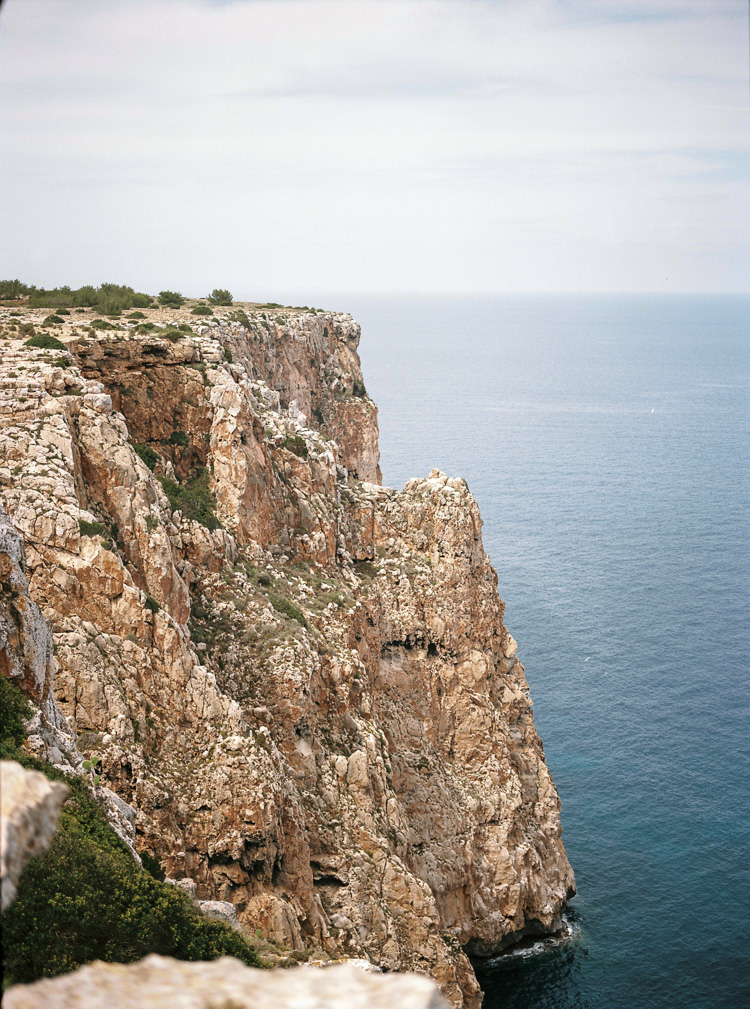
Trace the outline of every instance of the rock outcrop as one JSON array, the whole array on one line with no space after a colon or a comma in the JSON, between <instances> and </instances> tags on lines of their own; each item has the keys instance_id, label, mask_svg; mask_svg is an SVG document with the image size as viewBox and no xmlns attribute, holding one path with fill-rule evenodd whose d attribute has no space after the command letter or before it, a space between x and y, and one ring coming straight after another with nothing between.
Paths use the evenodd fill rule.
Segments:
<instances>
[{"instance_id":1,"label":"rock outcrop","mask_svg":"<svg viewBox=\"0 0 750 1009\"><path fill-rule=\"evenodd\" d=\"M116 1009L227 1009L290 1009L303 1006L308 1009L447 1009L447 1004L430 980L413 974L391 975L367 973L352 966L338 965L320 969L302 967L292 970L265 971L247 967L230 957L207 963L188 963L152 955L137 963L125 965L96 962L67 975L9 989L3 1000L6 1009Z\"/></svg>"},{"instance_id":2,"label":"rock outcrop","mask_svg":"<svg viewBox=\"0 0 750 1009\"><path fill-rule=\"evenodd\" d=\"M504 619L495 573L482 547L480 514L466 484L436 471L396 492L379 484L376 406L367 398L356 351L360 330L348 315L247 310L198 327L188 313L173 313L169 330L63 328L69 355L7 341L0 367L0 485L13 526L25 539L29 593L53 627L56 663L55 700L84 755L100 758L107 787L137 810L138 846L162 858L171 877L193 879L199 899L232 903L240 923L289 946L322 948L332 955L362 956L389 968L430 973L454 1006L478 1006L481 996L466 954L489 955L528 932L555 930L574 882L561 840L559 803L534 726L526 678Z\"/></svg>"},{"instance_id":3,"label":"rock outcrop","mask_svg":"<svg viewBox=\"0 0 750 1009\"><path fill-rule=\"evenodd\" d=\"M27 863L47 849L52 839L62 805L68 792L67 785L50 781L44 774L24 769L17 761L0 761L0 853L1 903L3 912L15 897L18 880Z\"/></svg>"}]
</instances>

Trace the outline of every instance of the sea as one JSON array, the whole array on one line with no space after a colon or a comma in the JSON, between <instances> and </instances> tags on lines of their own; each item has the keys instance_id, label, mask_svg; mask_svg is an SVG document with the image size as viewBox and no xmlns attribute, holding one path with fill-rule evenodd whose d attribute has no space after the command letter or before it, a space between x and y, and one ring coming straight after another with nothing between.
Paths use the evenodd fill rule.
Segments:
<instances>
[{"instance_id":1,"label":"sea","mask_svg":"<svg viewBox=\"0 0 750 1009\"><path fill-rule=\"evenodd\" d=\"M750 297L721 295L339 296L330 305L352 312L362 325L361 355L368 392L378 402L383 483L396 487L435 468L466 479L482 510L484 544L498 573L508 628L517 640L534 701L535 719L562 802L563 837L579 889L566 914L570 934L562 940L538 942L485 963L478 970L486 1009L745 1009L750 1006L750 798L748 674L750 666Z\"/></svg>"}]
</instances>

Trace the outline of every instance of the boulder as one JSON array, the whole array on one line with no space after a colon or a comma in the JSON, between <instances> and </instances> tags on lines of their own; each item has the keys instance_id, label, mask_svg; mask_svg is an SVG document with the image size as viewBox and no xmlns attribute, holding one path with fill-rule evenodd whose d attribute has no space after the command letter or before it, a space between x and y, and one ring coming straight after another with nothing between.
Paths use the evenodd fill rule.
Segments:
<instances>
[{"instance_id":1,"label":"boulder","mask_svg":"<svg viewBox=\"0 0 750 1009\"><path fill-rule=\"evenodd\" d=\"M1 761L0 766L0 846L2 906L3 912L15 897L18 880L27 863L48 848L53 836L62 805L68 792L68 787L64 784L51 781L41 773L27 770L14 761Z\"/></svg>"},{"instance_id":2,"label":"boulder","mask_svg":"<svg viewBox=\"0 0 750 1009\"><path fill-rule=\"evenodd\" d=\"M389 974L368 973L350 965L337 965L321 969L309 967L269 971L247 967L235 959L226 957L216 961L192 963L152 955L134 964L109 964L97 962L59 977L10 988L4 998L5 1009L127 1009L214 1009L221 1006L237 1009L364 1009L447 1009L447 1004L433 982L424 976L409 973Z\"/></svg>"}]
</instances>

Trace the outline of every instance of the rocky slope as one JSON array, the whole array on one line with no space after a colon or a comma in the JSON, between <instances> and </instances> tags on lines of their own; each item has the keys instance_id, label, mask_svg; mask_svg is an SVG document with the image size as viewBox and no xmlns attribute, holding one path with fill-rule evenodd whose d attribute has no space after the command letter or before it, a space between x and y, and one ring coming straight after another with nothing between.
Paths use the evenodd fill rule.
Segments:
<instances>
[{"instance_id":1,"label":"rocky slope","mask_svg":"<svg viewBox=\"0 0 750 1009\"><path fill-rule=\"evenodd\" d=\"M559 803L533 722L527 682L503 618L496 577L482 546L480 513L465 483L435 471L398 492L379 486L376 407L366 395L357 354L359 326L346 314L248 309L200 325L184 310L150 317L167 326L90 329L87 316L54 328L70 353L28 347L13 327L24 321L0 312L6 335L0 367L0 487L11 521L25 542L29 593L53 628L56 703L82 754L102 760L103 782L137 810L137 845L163 859L169 876L195 879L199 898L231 901L242 923L292 947L311 946L433 975L453 1006L479 1006L481 997L466 953L487 956L528 932L555 930L574 879L561 842ZM40 648L38 682L51 659L42 634ZM39 730L31 741L43 753L53 737Z\"/></svg>"}]
</instances>

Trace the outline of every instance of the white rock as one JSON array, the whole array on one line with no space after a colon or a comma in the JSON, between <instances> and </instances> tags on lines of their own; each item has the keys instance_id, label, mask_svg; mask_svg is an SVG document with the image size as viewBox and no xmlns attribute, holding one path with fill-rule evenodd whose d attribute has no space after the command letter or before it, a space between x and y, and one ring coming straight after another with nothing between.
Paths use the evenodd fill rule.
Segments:
<instances>
[{"instance_id":1,"label":"white rock","mask_svg":"<svg viewBox=\"0 0 750 1009\"><path fill-rule=\"evenodd\" d=\"M0 764L0 859L2 882L2 910L4 911L15 897L18 880L27 862L47 849L52 839L62 805L69 790L65 784L51 781L41 773L24 769L19 763L4 760Z\"/></svg>"},{"instance_id":2,"label":"white rock","mask_svg":"<svg viewBox=\"0 0 750 1009\"><path fill-rule=\"evenodd\" d=\"M221 922L236 930L241 928L237 916L236 908L230 902L215 900L200 900L196 902L202 914L208 917Z\"/></svg>"},{"instance_id":3,"label":"white rock","mask_svg":"<svg viewBox=\"0 0 750 1009\"><path fill-rule=\"evenodd\" d=\"M250 968L231 958L223 958L216 961L192 963L152 955L135 964L115 964L96 962L71 973L27 985L18 985L6 990L3 1002L5 1009L128 1009L212 1009L218 1006L231 1006L236 1009L366 1009L447 1009L447 1004L432 981L418 974L368 972L351 964L335 965L324 969L264 970Z\"/></svg>"}]
</instances>

